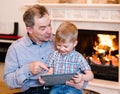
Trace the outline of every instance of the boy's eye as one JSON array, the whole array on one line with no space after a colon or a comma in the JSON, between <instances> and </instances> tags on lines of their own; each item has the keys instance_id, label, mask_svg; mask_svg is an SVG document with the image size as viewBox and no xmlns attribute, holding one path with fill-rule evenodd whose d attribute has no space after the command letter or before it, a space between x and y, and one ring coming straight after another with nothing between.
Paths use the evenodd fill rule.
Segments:
<instances>
[{"instance_id":1,"label":"boy's eye","mask_svg":"<svg viewBox=\"0 0 120 94\"><path fill-rule=\"evenodd\" d=\"M68 48L68 46L63 46L66 48Z\"/></svg>"},{"instance_id":2,"label":"boy's eye","mask_svg":"<svg viewBox=\"0 0 120 94\"><path fill-rule=\"evenodd\" d=\"M62 47L59 45L57 45L57 47Z\"/></svg>"}]
</instances>

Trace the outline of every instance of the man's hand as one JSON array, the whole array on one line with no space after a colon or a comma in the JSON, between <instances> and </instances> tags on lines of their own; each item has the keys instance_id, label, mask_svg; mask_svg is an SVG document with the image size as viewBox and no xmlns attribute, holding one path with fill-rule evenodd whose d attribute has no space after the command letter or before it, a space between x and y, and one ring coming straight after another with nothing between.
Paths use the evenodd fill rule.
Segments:
<instances>
[{"instance_id":1,"label":"man's hand","mask_svg":"<svg viewBox=\"0 0 120 94\"><path fill-rule=\"evenodd\" d=\"M48 71L47 65L43 64L45 63L39 62L34 62L30 63L29 67L30 65L30 70L33 75L35 75L42 71L43 70L47 70Z\"/></svg>"}]
</instances>

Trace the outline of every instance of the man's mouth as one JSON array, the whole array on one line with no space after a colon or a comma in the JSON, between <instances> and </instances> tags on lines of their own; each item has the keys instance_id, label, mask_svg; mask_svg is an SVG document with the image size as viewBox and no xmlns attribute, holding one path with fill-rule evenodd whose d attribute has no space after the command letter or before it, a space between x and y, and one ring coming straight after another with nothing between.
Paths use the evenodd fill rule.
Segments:
<instances>
[{"instance_id":1,"label":"man's mouth","mask_svg":"<svg viewBox=\"0 0 120 94\"><path fill-rule=\"evenodd\" d=\"M50 34L49 36L46 36L46 38L51 38Z\"/></svg>"}]
</instances>

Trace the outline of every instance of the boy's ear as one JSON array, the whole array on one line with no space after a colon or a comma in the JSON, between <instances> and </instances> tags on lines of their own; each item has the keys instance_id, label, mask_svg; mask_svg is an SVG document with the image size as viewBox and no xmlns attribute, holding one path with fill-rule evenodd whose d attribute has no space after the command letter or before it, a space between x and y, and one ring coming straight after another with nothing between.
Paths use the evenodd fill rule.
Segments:
<instances>
[{"instance_id":1,"label":"boy's ear","mask_svg":"<svg viewBox=\"0 0 120 94\"><path fill-rule=\"evenodd\" d=\"M78 41L75 41L74 43L74 47L77 45Z\"/></svg>"}]
</instances>

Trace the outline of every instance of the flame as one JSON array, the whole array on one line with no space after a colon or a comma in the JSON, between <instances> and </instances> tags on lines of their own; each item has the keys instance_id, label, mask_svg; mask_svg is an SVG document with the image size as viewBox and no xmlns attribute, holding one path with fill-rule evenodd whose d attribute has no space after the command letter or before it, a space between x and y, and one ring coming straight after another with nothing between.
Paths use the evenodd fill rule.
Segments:
<instances>
[{"instance_id":1,"label":"flame","mask_svg":"<svg viewBox=\"0 0 120 94\"><path fill-rule=\"evenodd\" d=\"M118 61L119 63L118 59L119 55L118 54L114 56L114 55L111 54L112 51L118 50L118 42L116 36L117 35L111 35L99 34L97 35L99 39L98 38L98 43L96 40L95 45L93 48L97 51L92 55L91 60L92 61L96 64L105 63L105 65L110 65L111 63L111 61L113 66L118 66L119 65ZM100 57L102 60L102 61L99 59L98 58L99 55Z\"/></svg>"},{"instance_id":2,"label":"flame","mask_svg":"<svg viewBox=\"0 0 120 94\"><path fill-rule=\"evenodd\" d=\"M94 49L100 53L102 53L106 51L107 50L111 50L112 51L116 49L113 42L113 38L114 39L117 37L114 35L109 35L101 34L96 35L99 37L99 44L97 43L95 43L95 45Z\"/></svg>"}]
</instances>

